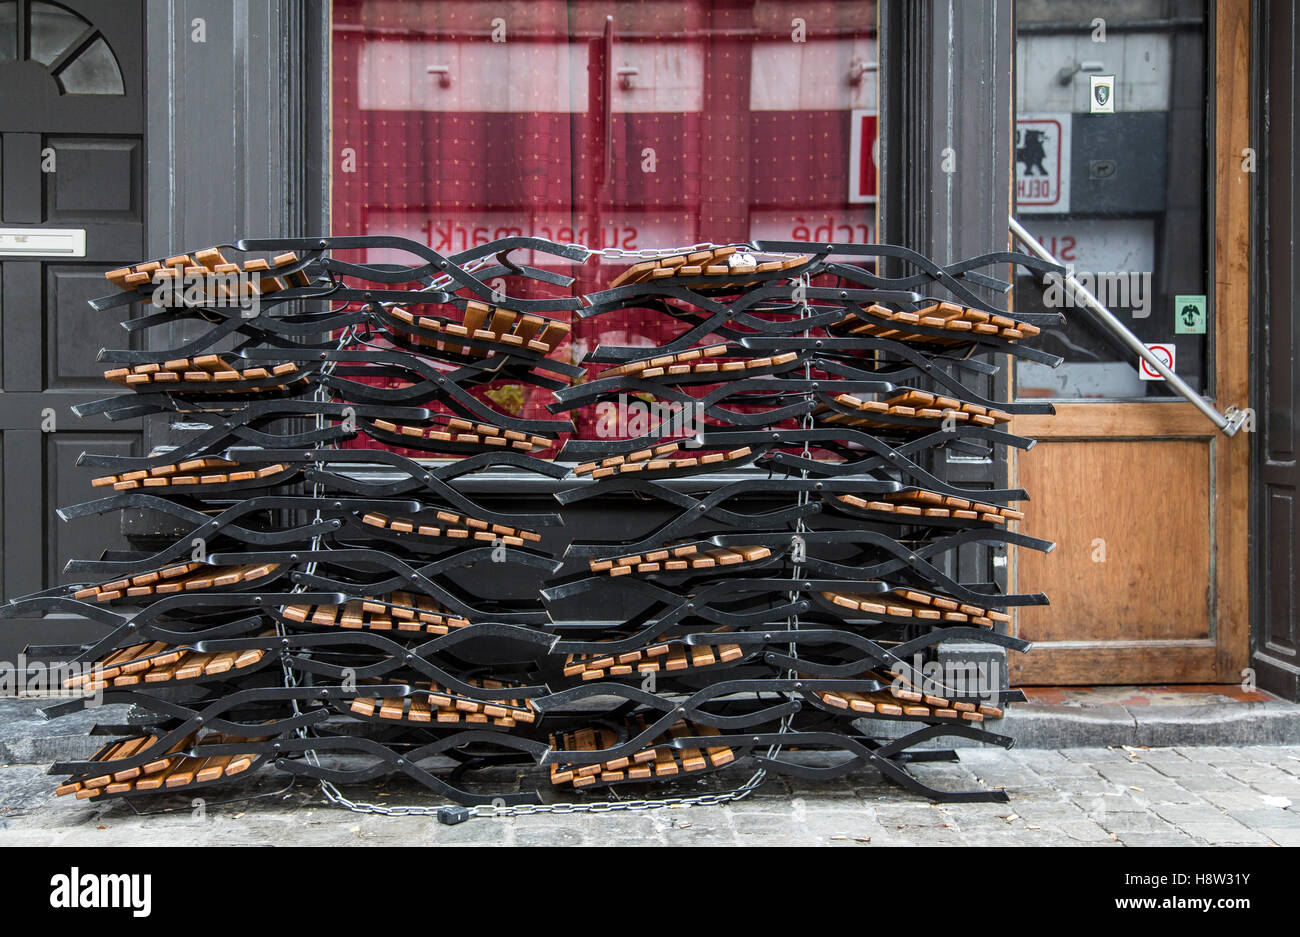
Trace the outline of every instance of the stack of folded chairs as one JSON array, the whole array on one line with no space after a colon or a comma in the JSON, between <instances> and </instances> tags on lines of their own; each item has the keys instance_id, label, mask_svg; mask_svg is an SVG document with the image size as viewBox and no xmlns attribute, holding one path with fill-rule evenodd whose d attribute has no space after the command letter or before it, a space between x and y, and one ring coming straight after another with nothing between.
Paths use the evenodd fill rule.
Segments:
<instances>
[{"instance_id":1,"label":"stack of folded chairs","mask_svg":"<svg viewBox=\"0 0 1300 937\"><path fill-rule=\"evenodd\" d=\"M116 292L92 304L105 315L153 302L127 322L133 332L198 336L174 350L103 350L117 394L75 409L116 420L160 413L197 430L142 457L83 454L99 498L59 511L65 519L130 510L164 515L182 534L160 551L115 552L67 566L77 582L7 603L4 618L75 614L103 627L91 646L29 648L29 655L69 661L53 717L97 702L134 704L130 726L97 725L107 742L90 760L57 764L61 793L94 800L232 784L272 771L320 780L329 791L401 773L453 802L489 812L555 802L682 796L747 776L736 797L772 774L821 779L870 768L934 801L1006 799L1003 790L939 791L916 778L909 765L956 756L927 742L947 735L1010 747L987 723L1020 697L996 679L956 680L934 665L942 642L982 642L1020 653L1029 645L1008 633L1009 609L1047 599L951 578L952 558L966 544L1049 550L1052 544L1013 531L1025 491L955 488L928 468L943 451L986 456L1033 443L1007 431L1013 414L1050 412L1049 404L996 402L970 390L1009 355L1055 364L1030 341L1059 316L1001 314L980 297L998 282L980 269L1013 262L1040 273L1055 269L1023 255L993 254L943 268L902 247L768 242L673 252L629 266L606 290L574 298L561 270L590 256L583 247L512 237L447 256L398 237L244 240L107 273ZM627 314L661 318L668 340L656 347L594 346L578 364L568 360L572 320ZM503 381L547 402L532 413L493 402ZM617 517L619 538L599 541L574 517ZM344 261L368 247L403 252L410 264ZM901 278L873 273L880 260L908 268Z\"/></svg>"}]
</instances>

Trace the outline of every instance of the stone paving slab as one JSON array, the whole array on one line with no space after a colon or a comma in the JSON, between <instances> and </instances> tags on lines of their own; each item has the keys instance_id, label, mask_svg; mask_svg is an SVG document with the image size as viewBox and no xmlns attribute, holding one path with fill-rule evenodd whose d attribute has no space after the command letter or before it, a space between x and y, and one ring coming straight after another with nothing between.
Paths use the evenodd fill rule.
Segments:
<instances>
[{"instance_id":1,"label":"stone paving slab","mask_svg":"<svg viewBox=\"0 0 1300 937\"><path fill-rule=\"evenodd\" d=\"M0 845L441 845L742 845L746 846L1019 845L1157 846L1172 845L1300 845L1300 746L1250 746L1240 748L1085 748L1061 750L961 750L959 762L920 764L914 769L926 783L949 789L981 784L1006 787L1012 798L1008 804L932 804L889 784L874 772L816 782L777 777L743 801L721 806L477 819L455 826L441 825L431 816L387 817L352 813L330 805L310 785L260 799L221 804L218 788L203 792L212 802L177 793L160 802L173 811L142 817L121 801L78 801L51 797L58 780L36 765L0 764ZM376 785L347 793L355 799L384 804L432 803L424 793L410 786ZM276 792L280 780L268 774L260 783L264 792Z\"/></svg>"}]
</instances>

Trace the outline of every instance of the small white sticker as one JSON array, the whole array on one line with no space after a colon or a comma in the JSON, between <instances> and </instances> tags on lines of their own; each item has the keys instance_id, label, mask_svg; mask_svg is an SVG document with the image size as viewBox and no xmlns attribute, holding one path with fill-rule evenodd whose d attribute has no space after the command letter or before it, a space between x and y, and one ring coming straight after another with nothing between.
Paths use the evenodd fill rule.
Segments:
<instances>
[{"instance_id":1,"label":"small white sticker","mask_svg":"<svg viewBox=\"0 0 1300 937\"><path fill-rule=\"evenodd\" d=\"M1175 358L1175 347L1173 343L1144 343L1147 349L1171 371L1176 373ZM1164 377L1157 371L1143 358L1139 358L1138 363L1139 377L1145 381L1165 381Z\"/></svg>"},{"instance_id":2,"label":"small white sticker","mask_svg":"<svg viewBox=\"0 0 1300 937\"><path fill-rule=\"evenodd\" d=\"M1092 75L1090 79L1090 114L1111 114L1115 113L1114 93L1115 75Z\"/></svg>"}]
</instances>

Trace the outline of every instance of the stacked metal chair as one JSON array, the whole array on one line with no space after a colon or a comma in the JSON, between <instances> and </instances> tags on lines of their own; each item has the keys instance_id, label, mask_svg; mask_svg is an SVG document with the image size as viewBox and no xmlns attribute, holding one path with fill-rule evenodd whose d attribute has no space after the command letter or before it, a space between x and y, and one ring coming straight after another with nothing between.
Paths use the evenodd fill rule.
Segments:
<instances>
[{"instance_id":1,"label":"stacked metal chair","mask_svg":"<svg viewBox=\"0 0 1300 937\"><path fill-rule=\"evenodd\" d=\"M769 773L820 779L869 768L932 800L1005 800L1005 791L939 791L917 780L908 765L956 756L922 744L946 735L1011 746L985 726L1017 692L951 684L922 668L943 641L980 641L1021 652L1029 646L1003 629L1009 607L1047 602L1041 594L1005 595L992 583L959 583L943 570L953 551L972 542L1048 550L1051 544L1011 531L1024 491L957 489L926 468L934 452L1032 446L1005 428L1014 412L1050 412L1049 404L996 402L973 393L962 379L994 373L985 352L1057 362L1026 343L1056 315L1004 316L972 289L1007 286L981 271L998 263L1055 270L1022 254L998 253L943 267L900 247L769 242L663 253L630 266L607 290L581 297L504 295L491 281L541 294L573 283L550 267L587 260L588 249L525 237L505 238L448 257L400 237L249 240L109 272L118 292L92 304L106 314L164 295L170 301L124 323L134 333L185 323L193 338L174 350L105 350L106 378L132 391L76 408L116 420L158 413L201 427L176 446L141 457L83 455L104 497L59 511L64 518L136 509L167 516L183 532L169 547L69 563L79 582L7 603L4 617L74 613L104 626L93 645L28 651L73 662L53 716L83 707L91 694L144 714L128 726L97 726L110 740L91 760L53 765L65 793L88 799L193 789L271 770L319 780L334 800L353 805L337 788L402 773L453 802L496 813L552 803L652 796L651 785L669 785L670 803L690 801L681 783L720 769L754 771L737 789L703 794L711 802L747 794ZM562 316L603 317L631 309L664 317L676 336L658 347L596 346L578 366L554 354L571 328ZM557 504L547 512L505 512L473 488L484 471L549 480ZM503 378L550 394L549 414L527 419L493 406L482 390ZM628 507L626 536L600 542L565 520L574 505ZM600 417L636 399L657 416L612 437ZM475 570L481 582L538 582L530 598L464 584ZM336 252L403 251L409 264L346 262ZM569 620L557 611L573 600L609 610L611 620ZM595 438L575 438L569 416L597 414ZM884 259L908 266L907 276L882 277L869 266ZM522 767L522 782L493 787L498 767ZM388 450L340 447L367 436Z\"/></svg>"}]
</instances>

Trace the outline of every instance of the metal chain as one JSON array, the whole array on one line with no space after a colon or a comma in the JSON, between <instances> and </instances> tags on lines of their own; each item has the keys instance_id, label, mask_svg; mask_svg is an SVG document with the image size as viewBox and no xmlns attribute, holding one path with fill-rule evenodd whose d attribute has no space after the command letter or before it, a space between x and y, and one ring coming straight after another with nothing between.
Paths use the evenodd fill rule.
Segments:
<instances>
[{"instance_id":1,"label":"metal chain","mask_svg":"<svg viewBox=\"0 0 1300 937\"><path fill-rule=\"evenodd\" d=\"M599 256L610 260L627 259L639 259L644 260L692 253L700 251L739 245L719 244L712 242L702 242L688 246L628 249L614 247L592 248L582 244L575 243L565 244L564 246L577 248L586 251L589 256ZM764 251L760 253L776 256L799 256L780 252Z\"/></svg>"},{"instance_id":2,"label":"metal chain","mask_svg":"<svg viewBox=\"0 0 1300 937\"><path fill-rule=\"evenodd\" d=\"M811 286L811 276L806 272L799 276L796 294L799 304L800 319L807 320L812 316L813 312L808 302L808 291ZM801 429L812 430L814 423L813 415L814 393L809 389L805 394L807 408L801 422ZM796 518L794 535L798 540L798 550L806 552L807 546L803 536L807 531L804 513L800 512ZM797 496L797 504L801 509L810 503L811 497L806 485L802 485ZM798 631L800 627L800 618L797 611L787 618L787 630ZM788 713L782 717L778 731L783 735L790 730L793 714ZM796 583L802 576L802 563L792 562L791 580ZM804 382L811 382L811 360L806 358L804 364ZM810 441L805 438L801 457L806 460L811 457ZM768 758L773 759L782 751L779 743L769 747ZM792 638L788 645L787 652L792 659L797 655L796 641ZM796 602L800 593L797 589L792 589L788 597L792 604ZM798 676L792 667L785 674L785 680L794 680ZM805 482L808 477L807 467L801 469L801 477ZM805 325L803 336L806 340L811 334Z\"/></svg>"},{"instance_id":3,"label":"metal chain","mask_svg":"<svg viewBox=\"0 0 1300 937\"><path fill-rule=\"evenodd\" d=\"M603 813L626 811L641 812L658 809L698 806L717 806L743 799L763 782L766 772L761 769L746 782L733 790L692 796L678 796L650 799L580 803L566 802L544 804L497 805L493 804L477 805L469 808L471 818L500 818L538 814ZM408 816L435 816L444 808L440 806L378 804L362 801L355 801L342 794L332 782L321 780L319 784L321 791L329 801L353 812L391 817Z\"/></svg>"}]
</instances>

